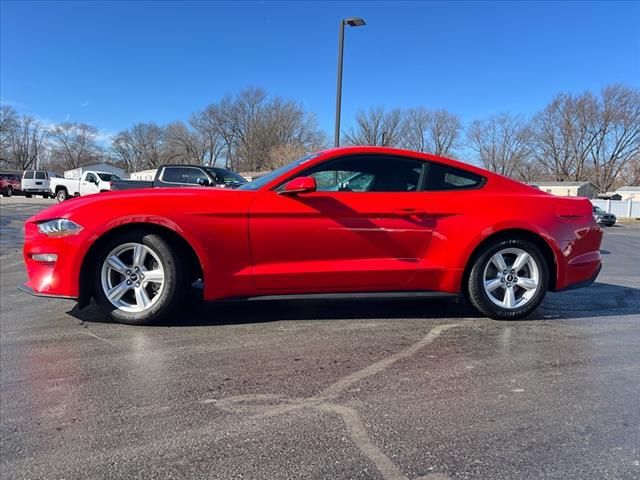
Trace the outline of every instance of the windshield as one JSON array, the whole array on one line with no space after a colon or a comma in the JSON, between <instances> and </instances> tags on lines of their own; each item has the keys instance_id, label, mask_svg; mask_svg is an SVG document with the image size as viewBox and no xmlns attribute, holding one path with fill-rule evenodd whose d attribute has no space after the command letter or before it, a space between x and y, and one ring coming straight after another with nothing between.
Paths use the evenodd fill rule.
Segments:
<instances>
[{"instance_id":1,"label":"windshield","mask_svg":"<svg viewBox=\"0 0 640 480\"><path fill-rule=\"evenodd\" d=\"M296 160L286 165L280 167L254 180L239 187L239 190L257 190L280 176L285 174L302 164L316 157L319 153L313 153Z\"/></svg>"},{"instance_id":2,"label":"windshield","mask_svg":"<svg viewBox=\"0 0 640 480\"><path fill-rule=\"evenodd\" d=\"M109 182L115 180L120 180L120 177L117 175L113 174L101 173L96 174L99 176L102 181L106 181Z\"/></svg>"},{"instance_id":3,"label":"windshield","mask_svg":"<svg viewBox=\"0 0 640 480\"><path fill-rule=\"evenodd\" d=\"M206 170L218 179L221 179L224 184L246 184L247 180L243 177L236 173L222 168L215 168L207 167Z\"/></svg>"}]
</instances>

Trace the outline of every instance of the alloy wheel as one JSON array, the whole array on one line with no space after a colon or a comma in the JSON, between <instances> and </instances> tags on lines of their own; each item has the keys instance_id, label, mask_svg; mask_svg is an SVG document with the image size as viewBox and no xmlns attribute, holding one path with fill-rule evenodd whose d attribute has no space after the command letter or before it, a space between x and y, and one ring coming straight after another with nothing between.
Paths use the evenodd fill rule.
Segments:
<instances>
[{"instance_id":1,"label":"alloy wheel","mask_svg":"<svg viewBox=\"0 0 640 480\"><path fill-rule=\"evenodd\" d=\"M485 293L494 304L504 309L518 309L529 303L534 297L539 288L540 280L540 270L532 255L519 248L507 248L499 251L492 256L485 266L483 276L483 285Z\"/></svg>"},{"instance_id":2,"label":"alloy wheel","mask_svg":"<svg viewBox=\"0 0 640 480\"><path fill-rule=\"evenodd\" d=\"M113 306L125 312L136 313L144 312L150 308L159 300L165 285L165 272L158 256L152 249L142 243L126 243L113 249L106 257L102 265L101 274L101 282L103 291L106 297Z\"/></svg>"}]
</instances>

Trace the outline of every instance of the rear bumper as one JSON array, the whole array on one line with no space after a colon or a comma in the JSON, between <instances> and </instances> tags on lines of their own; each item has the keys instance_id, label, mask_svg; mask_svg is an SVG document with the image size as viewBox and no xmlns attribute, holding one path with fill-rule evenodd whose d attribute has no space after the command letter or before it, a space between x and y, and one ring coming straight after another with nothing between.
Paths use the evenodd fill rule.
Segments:
<instances>
[{"instance_id":1,"label":"rear bumper","mask_svg":"<svg viewBox=\"0 0 640 480\"><path fill-rule=\"evenodd\" d=\"M556 284L554 290L559 291L586 286L594 282L602 267L602 259L600 250L603 234L603 230L595 222L589 228L576 228L574 238L560 243L560 252L556 253L557 271Z\"/></svg>"},{"instance_id":2,"label":"rear bumper","mask_svg":"<svg viewBox=\"0 0 640 480\"><path fill-rule=\"evenodd\" d=\"M564 291L577 289L589 286L594 283L602 268L602 264L600 263L594 272L591 277L566 286L560 290L556 291Z\"/></svg>"},{"instance_id":3,"label":"rear bumper","mask_svg":"<svg viewBox=\"0 0 640 480\"><path fill-rule=\"evenodd\" d=\"M25 193L36 194L42 194L46 193L49 194L50 192L51 191L47 188L42 188L40 189L27 189L21 190Z\"/></svg>"}]
</instances>

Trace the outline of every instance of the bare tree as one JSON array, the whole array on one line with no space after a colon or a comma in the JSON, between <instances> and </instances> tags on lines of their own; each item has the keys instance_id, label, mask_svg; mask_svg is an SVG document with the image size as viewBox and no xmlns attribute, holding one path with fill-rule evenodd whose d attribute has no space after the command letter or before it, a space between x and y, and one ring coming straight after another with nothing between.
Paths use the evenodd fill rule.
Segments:
<instances>
[{"instance_id":1,"label":"bare tree","mask_svg":"<svg viewBox=\"0 0 640 480\"><path fill-rule=\"evenodd\" d=\"M409 149L421 152L427 152L445 156L450 155L457 146L462 132L462 125L459 117L443 109L439 110L431 111L423 107L418 108L407 111L404 123L404 138L403 145Z\"/></svg>"},{"instance_id":2,"label":"bare tree","mask_svg":"<svg viewBox=\"0 0 640 480\"><path fill-rule=\"evenodd\" d=\"M143 168L143 161L141 152L138 149L129 130L126 130L119 133L113 137L111 145L111 154L116 161L122 165L124 169L130 172L138 171Z\"/></svg>"},{"instance_id":3,"label":"bare tree","mask_svg":"<svg viewBox=\"0 0 640 480\"><path fill-rule=\"evenodd\" d=\"M640 185L640 155L635 156L637 157L631 159L622 173L621 177L619 181L620 185Z\"/></svg>"},{"instance_id":4,"label":"bare tree","mask_svg":"<svg viewBox=\"0 0 640 480\"><path fill-rule=\"evenodd\" d=\"M7 165L10 161L10 155L11 138L18 124L18 116L14 108L8 105L0 105L0 165Z\"/></svg>"},{"instance_id":5,"label":"bare tree","mask_svg":"<svg viewBox=\"0 0 640 480\"><path fill-rule=\"evenodd\" d=\"M548 174L558 181L569 180L584 180L587 175L586 171L589 152L593 146L597 135L597 100L592 94L586 93L576 97L566 94L557 95L548 106L534 118L533 124L534 134L534 147L537 160L544 168Z\"/></svg>"},{"instance_id":6,"label":"bare tree","mask_svg":"<svg viewBox=\"0 0 640 480\"><path fill-rule=\"evenodd\" d=\"M98 133L97 128L89 124L70 122L66 122L56 125L50 133L52 155L56 161L60 163L63 168L68 169L72 169L80 167L96 161L100 157L101 150L96 141Z\"/></svg>"},{"instance_id":7,"label":"bare tree","mask_svg":"<svg viewBox=\"0 0 640 480\"><path fill-rule=\"evenodd\" d=\"M593 140L588 153L593 165L593 183L599 187L602 193L608 191L621 176L626 166L632 161L640 156L640 89L617 85L604 88L602 92L602 98L597 110L596 122L592 127Z\"/></svg>"},{"instance_id":8,"label":"bare tree","mask_svg":"<svg viewBox=\"0 0 640 480\"><path fill-rule=\"evenodd\" d=\"M299 103L279 97L269 97L263 89L251 88L242 91L236 96L226 95L218 104L212 104L194 118L191 122L194 128L202 131L209 139L209 146L213 159L224 158L225 166L236 170L257 171L276 167L284 162L278 153L297 151L306 151L323 147L326 142L325 136L319 130L314 116L305 112Z\"/></svg>"},{"instance_id":9,"label":"bare tree","mask_svg":"<svg viewBox=\"0 0 640 480\"><path fill-rule=\"evenodd\" d=\"M139 123L134 125L131 129L120 132L115 136L112 142L111 149L113 154L116 159L124 164L131 171L146 169L152 169L175 160L178 155L170 150L166 141L166 129L160 127L154 123Z\"/></svg>"},{"instance_id":10,"label":"bare tree","mask_svg":"<svg viewBox=\"0 0 640 480\"><path fill-rule=\"evenodd\" d=\"M44 149L45 131L40 123L30 116L24 115L17 118L14 127L11 131L9 137L9 154L8 163L10 167L20 170L26 170L37 166L38 160Z\"/></svg>"},{"instance_id":11,"label":"bare tree","mask_svg":"<svg viewBox=\"0 0 640 480\"><path fill-rule=\"evenodd\" d=\"M530 154L531 131L526 122L507 113L503 113L483 121L475 120L469 127L467 135L469 145L478 155L485 168L505 176L514 177L519 175Z\"/></svg>"},{"instance_id":12,"label":"bare tree","mask_svg":"<svg viewBox=\"0 0 640 480\"><path fill-rule=\"evenodd\" d=\"M191 116L189 123L198 141L202 146L202 164L212 166L216 164L222 156L224 150L227 145L220 127L217 120L216 115L212 115L208 108Z\"/></svg>"},{"instance_id":13,"label":"bare tree","mask_svg":"<svg viewBox=\"0 0 640 480\"><path fill-rule=\"evenodd\" d=\"M384 146L391 147L398 146L402 143L404 132L404 128L403 115L401 109L394 109L386 112L382 107L373 108L366 112L362 110L358 112L356 119L356 125L344 133L345 143L353 145L361 145Z\"/></svg>"}]
</instances>

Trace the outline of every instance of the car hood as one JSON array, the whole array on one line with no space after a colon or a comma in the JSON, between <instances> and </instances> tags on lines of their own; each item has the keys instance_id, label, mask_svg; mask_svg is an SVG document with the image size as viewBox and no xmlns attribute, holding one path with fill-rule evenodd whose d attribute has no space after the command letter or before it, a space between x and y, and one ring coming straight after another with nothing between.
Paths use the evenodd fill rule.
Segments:
<instances>
[{"instance_id":1,"label":"car hood","mask_svg":"<svg viewBox=\"0 0 640 480\"><path fill-rule=\"evenodd\" d=\"M223 205L233 197L241 195L246 196L256 192L245 190L208 188L198 187L182 187L180 188L154 188L113 191L108 191L70 199L41 211L29 219L29 221L40 221L57 218L69 218L80 212L84 212L88 209L98 208L103 209L111 204L121 204L125 202L133 212L151 204L156 205L167 202L173 202L179 200L197 205L205 199L209 202L218 198Z\"/></svg>"}]
</instances>

